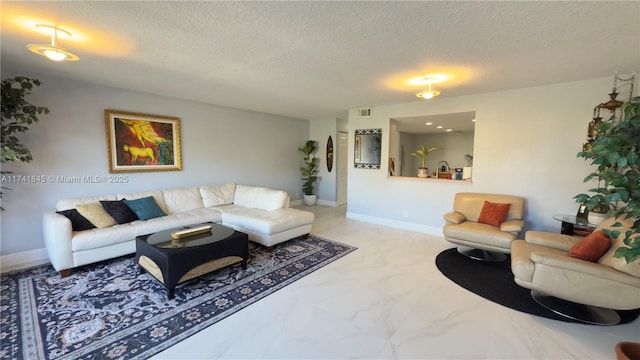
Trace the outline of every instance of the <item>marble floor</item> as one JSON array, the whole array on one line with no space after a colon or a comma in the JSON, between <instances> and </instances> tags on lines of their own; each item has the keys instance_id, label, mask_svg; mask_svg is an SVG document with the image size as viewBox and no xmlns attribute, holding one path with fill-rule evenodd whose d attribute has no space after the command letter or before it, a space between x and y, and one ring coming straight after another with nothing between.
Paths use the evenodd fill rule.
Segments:
<instances>
[{"instance_id":1,"label":"marble floor","mask_svg":"<svg viewBox=\"0 0 640 360\"><path fill-rule=\"evenodd\" d=\"M461 288L446 278L437 269L434 262L436 254L451 246L442 237L424 234L346 219L344 207L299 207L317 213L312 231L314 235L357 246L357 250L156 355L155 359L391 359L615 359L614 346L621 341L640 341L640 319L625 325L605 327L565 323L532 316L495 304Z\"/></svg>"}]
</instances>

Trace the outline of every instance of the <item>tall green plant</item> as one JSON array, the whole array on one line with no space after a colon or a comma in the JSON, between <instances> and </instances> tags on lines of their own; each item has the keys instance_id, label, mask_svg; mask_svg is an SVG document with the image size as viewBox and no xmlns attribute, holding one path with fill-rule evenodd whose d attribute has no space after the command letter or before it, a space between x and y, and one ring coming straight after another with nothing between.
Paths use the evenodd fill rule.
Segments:
<instances>
[{"instance_id":1,"label":"tall green plant","mask_svg":"<svg viewBox=\"0 0 640 360\"><path fill-rule=\"evenodd\" d=\"M300 178L304 181L303 186L303 193L306 195L314 195L314 183L318 179L317 175L318 171L317 164L318 159L315 157L313 155L317 148L314 140L308 140L303 147L297 148L305 155L303 159L304 163L304 166L300 168L301 175L304 177Z\"/></svg>"},{"instance_id":2,"label":"tall green plant","mask_svg":"<svg viewBox=\"0 0 640 360\"><path fill-rule=\"evenodd\" d=\"M580 194L575 196L576 202L586 204L590 210L604 203L611 207L610 214L620 219L629 218L634 219L632 229L625 231L624 245L616 249L615 256L620 258L624 257L628 263L640 258L640 236L632 237L633 233L640 233L640 97L636 97L622 106L622 115L619 120L614 116L599 125L590 149L579 152L577 156L591 161L591 164L597 166L596 170L587 176L584 181L598 180L598 187L589 190L590 194ZM610 232L611 236L618 237L622 231L615 230Z\"/></svg>"},{"instance_id":3,"label":"tall green plant","mask_svg":"<svg viewBox=\"0 0 640 360\"><path fill-rule=\"evenodd\" d=\"M33 159L31 153L20 141L16 135L27 131L32 124L38 122L38 115L50 113L47 107L33 105L24 99L31 94L33 87L41 84L39 80L21 76L16 77L2 80L1 89L1 110L2 118L1 122L0 143L1 163L20 161L25 162L29 162ZM5 171L0 171L3 175L11 172ZM0 189L0 198L2 198L3 193ZM1 206L0 209L4 210Z\"/></svg>"}]
</instances>

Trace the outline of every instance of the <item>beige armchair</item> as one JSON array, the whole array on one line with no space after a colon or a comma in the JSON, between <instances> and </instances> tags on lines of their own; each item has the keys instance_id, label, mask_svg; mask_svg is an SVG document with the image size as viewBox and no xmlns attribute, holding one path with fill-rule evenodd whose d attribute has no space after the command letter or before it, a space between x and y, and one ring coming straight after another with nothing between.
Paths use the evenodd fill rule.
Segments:
<instances>
[{"instance_id":1,"label":"beige armchair","mask_svg":"<svg viewBox=\"0 0 640 360\"><path fill-rule=\"evenodd\" d=\"M561 315L587 323L612 325L620 322L619 314L611 309L630 310L640 308L640 260L628 265L624 259L612 257L615 249L619 247L622 241L621 237L613 240L607 252L595 262L567 256L574 245L583 238L560 234L535 231L527 231L524 240L513 241L511 255L512 270L515 282L521 286L532 290L532 297L542 305ZM595 231L610 228L616 219L611 218L604 221Z\"/></svg>"},{"instance_id":2,"label":"beige armchair","mask_svg":"<svg viewBox=\"0 0 640 360\"><path fill-rule=\"evenodd\" d=\"M505 254L511 253L511 244L523 229L524 223L524 217L525 199L521 197L506 195L475 193L457 193L454 200L453 211L445 214L444 218L446 222L443 233L446 240L458 245L458 251L463 254L476 259L498 261L506 259ZM504 222L492 224L478 222L486 201L496 204L510 204Z\"/></svg>"}]
</instances>

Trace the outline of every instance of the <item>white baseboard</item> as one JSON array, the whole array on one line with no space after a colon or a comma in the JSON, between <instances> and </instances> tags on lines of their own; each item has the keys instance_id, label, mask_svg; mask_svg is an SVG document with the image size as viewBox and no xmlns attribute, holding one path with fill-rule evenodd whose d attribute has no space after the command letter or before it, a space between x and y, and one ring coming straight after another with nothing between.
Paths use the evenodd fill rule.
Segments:
<instances>
[{"instance_id":1,"label":"white baseboard","mask_svg":"<svg viewBox=\"0 0 640 360\"><path fill-rule=\"evenodd\" d=\"M393 220L382 218L347 212L346 217L350 219L358 220L381 225L412 231L429 234L431 235L442 236L443 229L441 227L437 227L419 224Z\"/></svg>"},{"instance_id":2,"label":"white baseboard","mask_svg":"<svg viewBox=\"0 0 640 360\"><path fill-rule=\"evenodd\" d=\"M317 203L318 205L322 205L332 207L336 207L338 206L336 201L330 201L319 199L318 198Z\"/></svg>"},{"instance_id":3,"label":"white baseboard","mask_svg":"<svg viewBox=\"0 0 640 360\"><path fill-rule=\"evenodd\" d=\"M4 255L0 256L0 272L4 273L10 271L46 264L50 262L45 248L38 249L12 254Z\"/></svg>"},{"instance_id":4,"label":"white baseboard","mask_svg":"<svg viewBox=\"0 0 640 360\"><path fill-rule=\"evenodd\" d=\"M316 204L319 205L334 207L338 207L337 202L333 201L329 201L320 199L317 199ZM290 203L290 207L301 206L303 205L303 200L301 199L297 199L299 200L291 200Z\"/></svg>"}]
</instances>

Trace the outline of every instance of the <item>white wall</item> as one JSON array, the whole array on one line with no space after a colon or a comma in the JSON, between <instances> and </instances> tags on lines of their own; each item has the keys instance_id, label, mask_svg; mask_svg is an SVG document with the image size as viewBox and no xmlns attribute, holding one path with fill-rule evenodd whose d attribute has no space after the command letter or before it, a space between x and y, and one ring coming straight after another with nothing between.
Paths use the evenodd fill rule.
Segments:
<instances>
[{"instance_id":1,"label":"white wall","mask_svg":"<svg viewBox=\"0 0 640 360\"><path fill-rule=\"evenodd\" d=\"M552 215L562 213L573 214L578 210L572 196L589 189L591 184L583 184L582 180L590 171L589 165L582 159L576 157L586 139L586 132L594 106L606 100L611 88L611 77L447 99L443 97L428 101L377 107L372 109L372 117L359 118L355 108L349 111L350 132L360 128L383 128L382 158L387 159L389 152L389 124L391 118L471 111L476 111L473 177L472 184L427 180L387 177L387 162L383 161L381 170L349 169L349 199L347 217L438 234L444 224L442 215L451 210L455 193L465 191L510 194L527 198L526 229L559 231L560 223L552 219ZM349 149L353 153L353 139L350 139Z\"/></svg>"},{"instance_id":2,"label":"white wall","mask_svg":"<svg viewBox=\"0 0 640 360\"><path fill-rule=\"evenodd\" d=\"M67 184L57 183L35 184L2 184L13 189L5 192L2 204L6 211L1 214L1 249L3 255L43 248L41 216L45 209L54 208L58 199L70 197L132 192L141 190L191 186L232 182L269 187L286 190L295 202L301 192L301 182L299 173L300 157L297 149L309 137L309 121L228 108L128 91L36 74L32 75L42 81L42 86L38 87L28 99L31 103L48 107L52 113L45 116L26 133L20 137L33 154L34 162L6 164L2 169L13 171L15 175L86 176L108 175L108 163L105 131L104 110L109 109L181 117L182 161L183 171L134 173L123 174L130 180L125 184ZM24 72L11 72L3 68L2 79L18 75L30 75Z\"/></svg>"}]
</instances>

